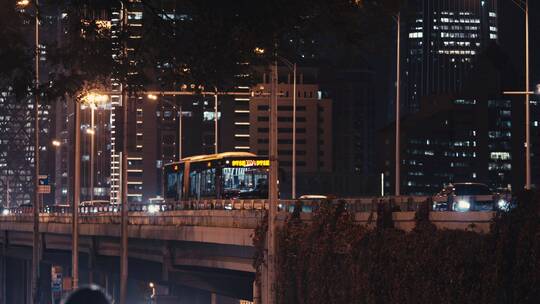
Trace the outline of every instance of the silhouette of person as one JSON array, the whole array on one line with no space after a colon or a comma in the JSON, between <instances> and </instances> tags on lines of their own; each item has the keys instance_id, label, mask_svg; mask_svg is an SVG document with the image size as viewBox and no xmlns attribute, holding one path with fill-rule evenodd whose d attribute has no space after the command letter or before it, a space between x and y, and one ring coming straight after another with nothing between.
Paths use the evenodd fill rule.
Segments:
<instances>
[{"instance_id":1,"label":"silhouette of person","mask_svg":"<svg viewBox=\"0 0 540 304\"><path fill-rule=\"evenodd\" d=\"M107 295L99 286L95 285L91 285L87 286L84 286L76 290L68 295L61 303L64 304L110 304L112 303L110 299Z\"/></svg>"}]
</instances>

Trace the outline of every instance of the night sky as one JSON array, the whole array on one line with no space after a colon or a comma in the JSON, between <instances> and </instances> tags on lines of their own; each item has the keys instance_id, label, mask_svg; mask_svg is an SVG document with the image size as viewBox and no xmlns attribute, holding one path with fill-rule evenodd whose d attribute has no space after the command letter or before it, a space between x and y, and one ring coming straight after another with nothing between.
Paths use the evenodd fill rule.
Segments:
<instances>
[{"instance_id":1,"label":"night sky","mask_svg":"<svg viewBox=\"0 0 540 304\"><path fill-rule=\"evenodd\" d=\"M511 0L499 0L499 42L504 50L510 57L517 70L523 75L524 62L525 58L524 47L525 42L524 25L525 16L523 11L517 7L515 3ZM529 0L530 38L531 83L533 85L540 83L540 1L535 0L531 1ZM521 87L516 89L522 90L524 88Z\"/></svg>"}]
</instances>

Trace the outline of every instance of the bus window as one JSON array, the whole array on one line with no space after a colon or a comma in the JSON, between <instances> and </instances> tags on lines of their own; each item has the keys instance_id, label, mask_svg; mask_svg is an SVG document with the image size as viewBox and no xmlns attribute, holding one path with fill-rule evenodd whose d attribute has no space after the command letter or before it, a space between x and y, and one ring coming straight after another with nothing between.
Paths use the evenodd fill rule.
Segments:
<instances>
[{"instance_id":1,"label":"bus window","mask_svg":"<svg viewBox=\"0 0 540 304\"><path fill-rule=\"evenodd\" d=\"M191 171L189 174L189 194L190 198L197 199L201 198L200 197L200 173L196 171Z\"/></svg>"},{"instance_id":2,"label":"bus window","mask_svg":"<svg viewBox=\"0 0 540 304\"><path fill-rule=\"evenodd\" d=\"M253 196L260 196L255 194L255 192L260 193L262 198L266 195L267 189L268 168L248 167L242 167L240 168L223 168L223 175L222 179L223 183L223 189L225 196L233 197L240 193L244 193L253 192Z\"/></svg>"},{"instance_id":3,"label":"bus window","mask_svg":"<svg viewBox=\"0 0 540 304\"><path fill-rule=\"evenodd\" d=\"M178 200L182 198L182 193L183 171L177 172L168 168L167 167L166 176L166 181L165 198Z\"/></svg>"},{"instance_id":4,"label":"bus window","mask_svg":"<svg viewBox=\"0 0 540 304\"><path fill-rule=\"evenodd\" d=\"M216 196L216 168L210 168L197 171L190 172L190 197L197 199L199 199L202 197L212 197Z\"/></svg>"},{"instance_id":5,"label":"bus window","mask_svg":"<svg viewBox=\"0 0 540 304\"><path fill-rule=\"evenodd\" d=\"M181 200L183 197L183 193L184 189L183 184L184 181L183 176L184 173L183 170L180 170L179 174L178 172L178 177L177 188L178 198L176 199Z\"/></svg>"},{"instance_id":6,"label":"bus window","mask_svg":"<svg viewBox=\"0 0 540 304\"><path fill-rule=\"evenodd\" d=\"M178 187L178 174L175 172L168 172L166 176L167 180L167 186L165 196L167 198L178 199L178 195L177 191Z\"/></svg>"},{"instance_id":7,"label":"bus window","mask_svg":"<svg viewBox=\"0 0 540 304\"><path fill-rule=\"evenodd\" d=\"M216 173L215 175L216 169L214 168L210 168L212 169L208 169L201 171L201 196L206 197L212 196L216 196Z\"/></svg>"}]
</instances>

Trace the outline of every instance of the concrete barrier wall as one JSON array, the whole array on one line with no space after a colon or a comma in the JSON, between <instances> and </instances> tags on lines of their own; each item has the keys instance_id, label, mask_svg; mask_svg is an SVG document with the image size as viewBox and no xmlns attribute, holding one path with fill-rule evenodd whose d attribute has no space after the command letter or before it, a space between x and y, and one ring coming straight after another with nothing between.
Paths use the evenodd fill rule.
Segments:
<instances>
[{"instance_id":1,"label":"concrete barrier wall","mask_svg":"<svg viewBox=\"0 0 540 304\"><path fill-rule=\"evenodd\" d=\"M260 210L174 210L150 215L144 212L131 212L129 219L129 237L147 239L180 240L218 242L222 240L228 240L236 244L247 244L243 238L230 237L231 234L250 235L264 218L264 212ZM430 221L440 229L453 229L470 230L485 233L489 231L494 212L430 212ZM80 231L82 235L112 236L116 237L120 235L119 227L120 217L117 213L109 214L104 213L93 215L80 215ZM65 214L57 215L43 213L40 217L40 229L43 233L64 234L71 234L71 217ZM0 230L6 231L32 232L32 216L24 214L0 216ZM415 226L415 211L410 211L392 212L392 217L396 228L410 232ZM375 227L377 216L376 212L355 212L355 220L360 224ZM278 221L283 223L290 214L286 212L278 212ZM300 213L301 219L310 221L314 213Z\"/></svg>"}]
</instances>

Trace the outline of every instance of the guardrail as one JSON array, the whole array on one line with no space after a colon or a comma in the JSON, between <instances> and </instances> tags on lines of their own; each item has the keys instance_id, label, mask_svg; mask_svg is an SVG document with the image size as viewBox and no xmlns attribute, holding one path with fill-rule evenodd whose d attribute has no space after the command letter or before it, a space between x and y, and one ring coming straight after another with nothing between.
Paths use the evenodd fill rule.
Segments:
<instances>
[{"instance_id":1,"label":"guardrail","mask_svg":"<svg viewBox=\"0 0 540 304\"><path fill-rule=\"evenodd\" d=\"M395 211L417 211L420 205L429 200L428 207L432 210L434 206L433 202L442 202L441 197L419 196L400 196L398 197L347 198L344 199L316 200L311 199L307 200L279 200L278 206L278 210L284 212L292 212L296 209L300 212L312 212L321 206L321 204L330 204L345 203L345 208L355 213L362 212L376 212L379 206L384 205ZM262 199L236 200L227 200L210 199L206 200L201 200L170 202L165 202L149 204L129 204L129 212L135 212L158 213L177 210L259 210L268 209L268 200ZM88 216L94 214L119 214L122 206L114 204L107 205L85 206L79 207L79 213L83 216ZM72 209L70 205L50 205L41 208L41 213L52 214L70 214ZM21 206L2 210L2 214L29 214L33 213L33 206ZM498 196L492 196L488 201L493 201L493 209L496 209L496 202L501 198ZM486 200L486 196L478 197L478 199Z\"/></svg>"}]
</instances>

